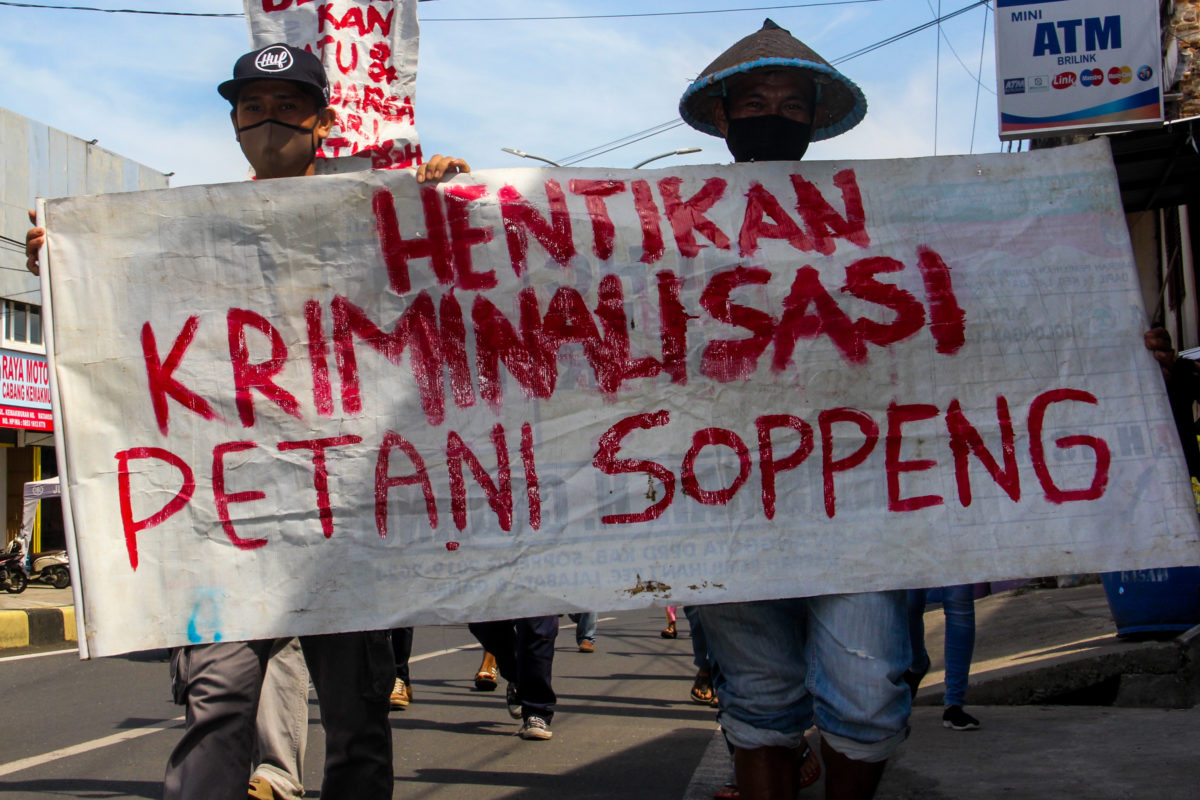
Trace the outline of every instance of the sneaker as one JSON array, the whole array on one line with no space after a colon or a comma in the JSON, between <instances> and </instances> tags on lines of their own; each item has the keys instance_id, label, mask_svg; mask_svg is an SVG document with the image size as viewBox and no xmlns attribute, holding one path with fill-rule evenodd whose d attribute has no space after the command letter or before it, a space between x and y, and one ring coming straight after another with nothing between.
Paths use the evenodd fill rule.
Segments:
<instances>
[{"instance_id":1,"label":"sneaker","mask_svg":"<svg viewBox=\"0 0 1200 800\"><path fill-rule=\"evenodd\" d=\"M513 682L509 682L506 691L506 702L509 714L514 719L522 719L522 706L519 698L517 685Z\"/></svg>"},{"instance_id":2,"label":"sneaker","mask_svg":"<svg viewBox=\"0 0 1200 800\"><path fill-rule=\"evenodd\" d=\"M522 739L531 740L549 740L552 736L552 732L549 727L547 722L541 717L536 715L532 715L524 720L523 724L518 733Z\"/></svg>"},{"instance_id":3,"label":"sneaker","mask_svg":"<svg viewBox=\"0 0 1200 800\"><path fill-rule=\"evenodd\" d=\"M591 653L595 651L595 645L593 640L585 639L578 642L578 651L585 653Z\"/></svg>"},{"instance_id":4,"label":"sneaker","mask_svg":"<svg viewBox=\"0 0 1200 800\"><path fill-rule=\"evenodd\" d=\"M407 708L411 701L412 697L411 689L403 679L396 678L389 700L390 706L392 710L402 710Z\"/></svg>"},{"instance_id":5,"label":"sneaker","mask_svg":"<svg viewBox=\"0 0 1200 800\"><path fill-rule=\"evenodd\" d=\"M964 711L962 707L958 705L947 706L943 715L943 727L958 731L976 730L980 728L980 721Z\"/></svg>"}]
</instances>

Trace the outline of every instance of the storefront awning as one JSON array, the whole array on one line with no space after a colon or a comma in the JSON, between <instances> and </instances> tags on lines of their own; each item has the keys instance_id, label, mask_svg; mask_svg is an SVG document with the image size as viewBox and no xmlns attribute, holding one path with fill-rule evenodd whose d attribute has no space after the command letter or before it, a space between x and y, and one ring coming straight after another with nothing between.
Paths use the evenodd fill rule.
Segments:
<instances>
[{"instance_id":1,"label":"storefront awning","mask_svg":"<svg viewBox=\"0 0 1200 800\"><path fill-rule=\"evenodd\" d=\"M1124 210L1128 213L1192 204L1200 194L1200 116L1166 122L1162 126L1106 136L1111 142Z\"/></svg>"}]
</instances>

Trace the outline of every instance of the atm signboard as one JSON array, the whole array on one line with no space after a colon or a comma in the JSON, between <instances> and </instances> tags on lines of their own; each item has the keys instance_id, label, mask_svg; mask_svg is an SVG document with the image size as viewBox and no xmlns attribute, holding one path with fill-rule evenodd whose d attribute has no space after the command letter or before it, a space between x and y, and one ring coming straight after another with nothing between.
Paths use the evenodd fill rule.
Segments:
<instances>
[{"instance_id":1,"label":"atm signboard","mask_svg":"<svg viewBox=\"0 0 1200 800\"><path fill-rule=\"evenodd\" d=\"M1163 121L1162 64L1157 0L996 0L996 43L1000 138L1004 140L1056 136L1074 132L1133 129Z\"/></svg>"}]
</instances>

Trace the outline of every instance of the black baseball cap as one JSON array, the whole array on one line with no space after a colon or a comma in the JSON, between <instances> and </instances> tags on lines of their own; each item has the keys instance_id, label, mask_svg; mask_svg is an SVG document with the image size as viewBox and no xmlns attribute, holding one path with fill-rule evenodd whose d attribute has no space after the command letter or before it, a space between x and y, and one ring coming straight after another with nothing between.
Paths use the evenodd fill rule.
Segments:
<instances>
[{"instance_id":1,"label":"black baseball cap","mask_svg":"<svg viewBox=\"0 0 1200 800\"><path fill-rule=\"evenodd\" d=\"M327 77L320 59L311 53L280 42L242 55L234 65L232 78L220 84L217 89L220 95L235 105L240 91L244 85L257 80L284 80L299 84L312 95L319 107L324 108L329 103L329 93Z\"/></svg>"}]
</instances>

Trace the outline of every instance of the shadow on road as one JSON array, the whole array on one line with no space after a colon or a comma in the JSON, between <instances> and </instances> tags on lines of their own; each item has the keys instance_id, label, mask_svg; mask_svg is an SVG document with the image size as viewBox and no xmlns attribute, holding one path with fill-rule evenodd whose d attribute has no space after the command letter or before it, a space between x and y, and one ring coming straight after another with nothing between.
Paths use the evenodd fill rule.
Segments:
<instances>
[{"instance_id":1,"label":"shadow on road","mask_svg":"<svg viewBox=\"0 0 1200 800\"><path fill-rule=\"evenodd\" d=\"M700 728L685 728L575 768L554 774L507 769L503 772L447 768L418 768L413 779L398 779L397 796L409 798L421 798L420 784L490 787L509 787L520 790L503 796L525 800L543 800L548 797L567 797L577 800L620 798L624 800L659 800L682 797L701 754L713 734L711 726ZM541 743L522 743L529 748L547 745Z\"/></svg>"}]
</instances>

